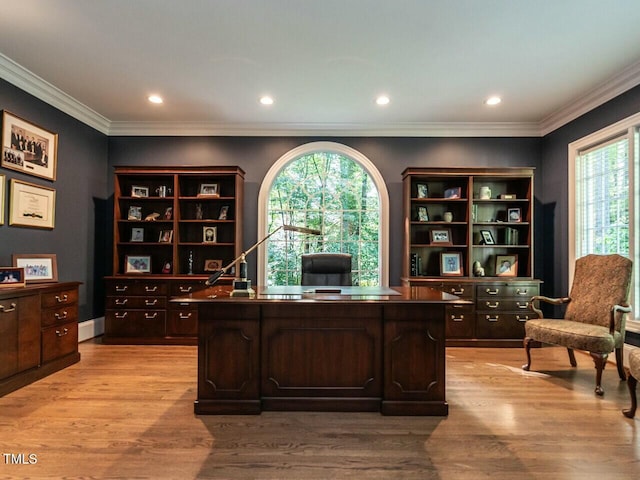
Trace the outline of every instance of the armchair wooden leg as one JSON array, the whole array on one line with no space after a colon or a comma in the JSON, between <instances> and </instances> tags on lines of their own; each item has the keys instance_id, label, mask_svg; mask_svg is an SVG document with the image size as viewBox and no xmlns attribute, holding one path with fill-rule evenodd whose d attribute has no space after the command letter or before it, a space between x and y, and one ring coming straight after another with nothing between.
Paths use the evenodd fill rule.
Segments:
<instances>
[{"instance_id":1,"label":"armchair wooden leg","mask_svg":"<svg viewBox=\"0 0 640 480\"><path fill-rule=\"evenodd\" d=\"M630 373L627 382L631 398L631 407L627 410L623 410L623 414L628 418L634 418L637 406L636 387L637 383L637 379L633 376Z\"/></svg>"},{"instance_id":2,"label":"armchair wooden leg","mask_svg":"<svg viewBox=\"0 0 640 480\"><path fill-rule=\"evenodd\" d=\"M602 373L605 367L608 354L602 354L590 352L590 354L594 361L596 370L596 382L595 393L600 396L604 396L604 391L601 385Z\"/></svg>"},{"instance_id":3,"label":"armchair wooden leg","mask_svg":"<svg viewBox=\"0 0 640 480\"><path fill-rule=\"evenodd\" d=\"M620 347L615 349L617 370L619 374L620 379L624 381L625 380L627 379L623 363L624 363L623 358L624 358L623 351L623 347Z\"/></svg>"},{"instance_id":4,"label":"armchair wooden leg","mask_svg":"<svg viewBox=\"0 0 640 480\"><path fill-rule=\"evenodd\" d=\"M527 358L527 363L521 367L523 370L528 371L530 370L531 358L530 351L532 339L528 337L525 337L523 341L523 346L524 346Z\"/></svg>"},{"instance_id":5,"label":"armchair wooden leg","mask_svg":"<svg viewBox=\"0 0 640 480\"><path fill-rule=\"evenodd\" d=\"M567 348L567 350L571 366L576 368L577 364L574 351L574 350L570 348Z\"/></svg>"}]
</instances>

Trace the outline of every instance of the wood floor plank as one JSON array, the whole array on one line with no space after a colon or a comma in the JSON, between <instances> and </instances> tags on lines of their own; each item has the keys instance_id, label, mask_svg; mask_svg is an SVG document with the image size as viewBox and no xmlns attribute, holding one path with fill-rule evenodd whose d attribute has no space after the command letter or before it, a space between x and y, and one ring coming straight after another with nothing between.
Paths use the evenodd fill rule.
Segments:
<instances>
[{"instance_id":1,"label":"wood floor plank","mask_svg":"<svg viewBox=\"0 0 640 480\"><path fill-rule=\"evenodd\" d=\"M519 369L525 359L523 349L447 348L447 397L450 407L448 417L385 417L376 413L266 412L258 416L195 416L192 409L196 393L196 347L172 346L107 346L98 339L80 344L81 362L0 399L0 479L94 478L99 479L343 479L543 479L636 479L640 470L639 419L625 419L620 411L630 405L626 384L619 381L614 365L608 365L603 377L604 399L593 394L595 371L590 357L578 354L578 369L570 368L564 349L551 347L533 351L532 373ZM12 464L3 454L22 455L36 454L36 464Z\"/></svg>"}]
</instances>

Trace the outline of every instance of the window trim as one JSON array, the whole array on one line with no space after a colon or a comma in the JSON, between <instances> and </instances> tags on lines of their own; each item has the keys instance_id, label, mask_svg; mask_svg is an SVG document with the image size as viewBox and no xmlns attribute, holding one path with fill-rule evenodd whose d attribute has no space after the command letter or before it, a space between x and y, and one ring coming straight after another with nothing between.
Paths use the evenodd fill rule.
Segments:
<instances>
[{"instance_id":1,"label":"window trim","mask_svg":"<svg viewBox=\"0 0 640 480\"><path fill-rule=\"evenodd\" d=\"M335 142L319 141L301 145L285 153L273 164L267 173L261 185L258 197L258 227L257 234L258 238L262 238L268 234L267 211L269 193L275 179L282 169L290 162L302 156L321 151L339 154L350 158L359 164L370 176L378 191L380 208L381 212L379 238L379 270L380 286L389 287L389 196L385 181L377 168L367 157L358 151L346 145ZM267 278L266 269L266 244L258 246L257 255L257 269L258 285L266 285Z\"/></svg>"}]
</instances>

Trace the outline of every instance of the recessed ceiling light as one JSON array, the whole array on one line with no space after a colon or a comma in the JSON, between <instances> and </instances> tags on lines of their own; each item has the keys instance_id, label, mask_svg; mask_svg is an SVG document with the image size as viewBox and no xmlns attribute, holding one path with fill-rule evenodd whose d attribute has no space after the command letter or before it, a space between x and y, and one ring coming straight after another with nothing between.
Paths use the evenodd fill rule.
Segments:
<instances>
[{"instance_id":1,"label":"recessed ceiling light","mask_svg":"<svg viewBox=\"0 0 640 480\"><path fill-rule=\"evenodd\" d=\"M376 104L381 105L381 106L386 105L390 103L390 101L389 97L385 95L382 95L376 98Z\"/></svg>"},{"instance_id":2,"label":"recessed ceiling light","mask_svg":"<svg viewBox=\"0 0 640 480\"><path fill-rule=\"evenodd\" d=\"M162 104L163 102L163 98L158 95L150 95L148 98L148 99L151 103L158 104Z\"/></svg>"},{"instance_id":3,"label":"recessed ceiling light","mask_svg":"<svg viewBox=\"0 0 640 480\"><path fill-rule=\"evenodd\" d=\"M489 97L485 102L486 105L493 106L498 105L502 101L500 97L496 96L491 96L493 97Z\"/></svg>"},{"instance_id":4,"label":"recessed ceiling light","mask_svg":"<svg viewBox=\"0 0 640 480\"><path fill-rule=\"evenodd\" d=\"M260 103L263 105L272 105L274 102L273 98L269 96L264 96L260 98Z\"/></svg>"}]
</instances>

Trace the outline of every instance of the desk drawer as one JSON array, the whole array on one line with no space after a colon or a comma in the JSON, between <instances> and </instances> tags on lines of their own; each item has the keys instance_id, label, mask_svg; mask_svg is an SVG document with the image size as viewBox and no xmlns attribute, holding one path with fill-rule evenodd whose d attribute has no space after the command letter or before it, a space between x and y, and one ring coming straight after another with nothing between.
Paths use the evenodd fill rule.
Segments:
<instances>
[{"instance_id":1,"label":"desk drawer","mask_svg":"<svg viewBox=\"0 0 640 480\"><path fill-rule=\"evenodd\" d=\"M527 320L536 317L529 312L516 313L482 312L476 313L476 333L479 338L510 339L515 339L524 338L524 326Z\"/></svg>"},{"instance_id":2,"label":"desk drawer","mask_svg":"<svg viewBox=\"0 0 640 480\"><path fill-rule=\"evenodd\" d=\"M165 325L166 315L164 310L107 310L105 316L105 335L124 337L161 337L165 335Z\"/></svg>"},{"instance_id":3,"label":"desk drawer","mask_svg":"<svg viewBox=\"0 0 640 480\"><path fill-rule=\"evenodd\" d=\"M108 296L106 300L106 309L162 309L166 308L167 301L166 297L144 296Z\"/></svg>"},{"instance_id":4,"label":"desk drawer","mask_svg":"<svg viewBox=\"0 0 640 480\"><path fill-rule=\"evenodd\" d=\"M44 327L73 321L77 322L78 316L78 308L77 304L73 304L56 308L50 308L42 311L42 326Z\"/></svg>"},{"instance_id":5,"label":"desk drawer","mask_svg":"<svg viewBox=\"0 0 640 480\"><path fill-rule=\"evenodd\" d=\"M166 296L168 292L167 282L163 281L141 280L123 280L121 281L116 281L108 282L107 287L107 295L116 296Z\"/></svg>"},{"instance_id":6,"label":"desk drawer","mask_svg":"<svg viewBox=\"0 0 640 480\"><path fill-rule=\"evenodd\" d=\"M474 336L475 326L474 310L472 305L448 305L446 308L446 338L471 338Z\"/></svg>"},{"instance_id":7,"label":"desk drawer","mask_svg":"<svg viewBox=\"0 0 640 480\"><path fill-rule=\"evenodd\" d=\"M41 304L42 308L46 308L57 307L65 305L77 304L78 298L78 290L74 288L74 289L63 290L55 292L51 292L42 294L41 299Z\"/></svg>"},{"instance_id":8,"label":"desk drawer","mask_svg":"<svg viewBox=\"0 0 640 480\"><path fill-rule=\"evenodd\" d=\"M78 342L78 323L73 321L47 328L42 330L42 362L44 363L69 354L73 353L77 350Z\"/></svg>"},{"instance_id":9,"label":"desk drawer","mask_svg":"<svg viewBox=\"0 0 640 480\"><path fill-rule=\"evenodd\" d=\"M529 307L530 303L529 299L521 299L503 298L498 297L496 298L483 298L477 300L477 310L482 311L529 311Z\"/></svg>"},{"instance_id":10,"label":"desk drawer","mask_svg":"<svg viewBox=\"0 0 640 480\"><path fill-rule=\"evenodd\" d=\"M168 336L186 336L195 337L198 333L198 312L197 308L191 307L186 307L179 303L179 307L168 311L166 331Z\"/></svg>"}]
</instances>

